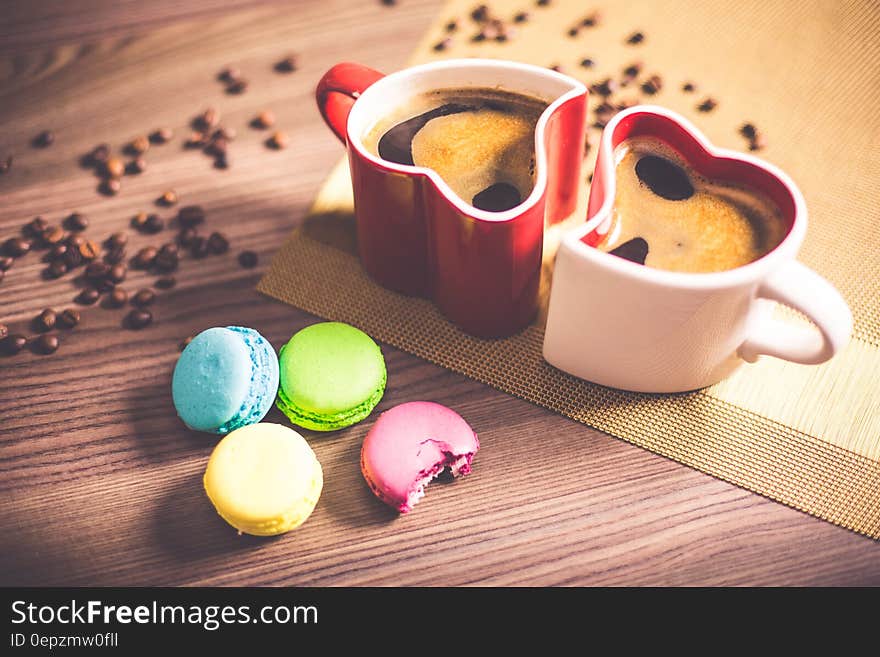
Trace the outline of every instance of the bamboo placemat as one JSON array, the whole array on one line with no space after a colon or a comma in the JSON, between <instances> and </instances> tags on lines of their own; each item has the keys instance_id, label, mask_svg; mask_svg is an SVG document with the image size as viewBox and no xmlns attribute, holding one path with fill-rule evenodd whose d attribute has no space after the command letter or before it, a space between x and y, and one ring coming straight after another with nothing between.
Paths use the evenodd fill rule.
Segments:
<instances>
[{"instance_id":1,"label":"bamboo placemat","mask_svg":"<svg viewBox=\"0 0 880 657\"><path fill-rule=\"evenodd\" d=\"M347 164L341 161L324 185L310 214L279 252L258 290L320 316L355 324L382 341L695 468L876 539L880 538L880 277L880 118L875 105L880 93L880 13L870 0L828 3L821 0L724 3L717 0L637 0L592 4L556 1L543 8L532 2L495 2L498 17L508 20L523 9L530 15L507 43L471 40L478 29L468 16L475 3L451 0L426 35L410 63L445 57L476 56L507 58L561 68L589 83L615 76L636 60L644 61L643 76L659 72L665 84L658 94L647 97L632 84L614 97L663 104L691 118L718 146L745 149L738 127L747 120L756 124L769 141L761 155L793 175L807 198L811 224L799 259L834 282L849 302L856 320L853 341L842 354L823 366L810 367L764 358L710 389L683 395L644 395L617 391L578 380L547 365L542 359L543 317L519 335L495 342L473 338L452 327L428 301L401 296L376 285L364 273L357 258ZM548 235L542 289L548 290L559 229ZM460 23L444 51L433 49L453 17ZM569 30L596 9L601 13L597 24L569 36ZM712 113L700 113L695 107L708 95L720 102ZM627 44L627 37L639 29L646 37L640 45ZM779 315L792 323L804 320L780 308ZM685 80L697 84L696 94L681 91ZM579 65L587 56L596 62L590 70ZM582 221L582 209L568 223Z\"/></svg>"}]
</instances>

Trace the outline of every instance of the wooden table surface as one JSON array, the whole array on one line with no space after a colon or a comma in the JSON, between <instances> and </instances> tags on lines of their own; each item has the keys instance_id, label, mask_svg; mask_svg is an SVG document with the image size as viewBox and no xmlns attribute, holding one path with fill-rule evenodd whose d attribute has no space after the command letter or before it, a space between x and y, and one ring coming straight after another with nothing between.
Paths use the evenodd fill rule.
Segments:
<instances>
[{"instance_id":1,"label":"wooden table surface","mask_svg":"<svg viewBox=\"0 0 880 657\"><path fill-rule=\"evenodd\" d=\"M161 294L154 308L155 325L138 332L121 328L124 311L85 307L80 328L61 334L61 349L50 357L25 352L0 363L0 584L114 585L721 584L880 585L880 549L876 543L660 457L384 345L390 384L379 411L408 400L432 399L461 411L479 433L482 445L472 475L451 484L433 484L415 512L399 518L374 499L358 471L359 446L371 421L328 436L305 431L325 469L325 489L313 517L296 532L271 540L238 535L216 516L201 489L201 476L215 439L186 430L176 417L170 399L170 377L181 339L213 325L244 324L260 330L277 348L315 317L260 296L253 290L275 249L303 216L320 183L342 151L313 108L312 91L321 73L337 61L352 58L385 71L399 68L441 5L434 0L404 0L392 9L377 1L314 0L270 6L250 2L6 2L0 20L0 155L14 153L13 169L0 177L0 239L14 235L37 214L55 223L75 209L91 220L86 235L99 240L126 227L133 213L153 210L153 199L168 188L178 191L182 204L199 203L208 210L208 228L225 232L233 245L228 255L182 260L176 288ZM20 332L43 307L68 308L77 289L72 274L55 281L42 280L39 253L18 260L0 284L0 321ZM77 165L79 156L101 141L116 146L163 124L177 131L173 143L150 149L146 173L125 178L118 197L97 195L95 175ZM231 145L231 169L213 170L209 157L181 147L189 118L212 105L240 135ZM269 151L247 121L263 108L272 108L292 141L287 150ZM214 77L225 64L236 64L251 83L246 94L228 96ZM291 50L300 54L301 69L288 76L273 72L271 64ZM172 230L151 238L130 231L132 249L173 239ZM31 136L48 127L57 140L46 150L29 147ZM257 269L240 269L235 256L244 248L260 255ZM152 283L155 277L132 271L124 285L130 292ZM266 420L282 421L277 409Z\"/></svg>"}]
</instances>

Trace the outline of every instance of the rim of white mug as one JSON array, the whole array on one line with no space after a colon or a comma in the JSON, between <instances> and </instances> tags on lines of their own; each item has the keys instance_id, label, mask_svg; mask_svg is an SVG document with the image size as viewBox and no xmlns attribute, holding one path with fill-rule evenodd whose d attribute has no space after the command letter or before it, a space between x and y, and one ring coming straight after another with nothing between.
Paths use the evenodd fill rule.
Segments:
<instances>
[{"instance_id":1,"label":"rim of white mug","mask_svg":"<svg viewBox=\"0 0 880 657\"><path fill-rule=\"evenodd\" d=\"M761 279L785 261L794 259L804 239L807 227L807 212L805 199L795 183L785 172L771 163L746 153L714 146L703 133L684 117L673 111L656 105L639 105L617 113L606 126L600 140L597 166L601 166L601 179L606 186L603 204L592 218L582 225L567 232L563 237L559 248L611 270L621 277L646 283L688 289L706 289L734 287ZM725 158L741 161L766 171L779 180L792 197L794 208L791 227L779 245L759 258L743 266L717 272L678 272L648 267L602 251L583 242L582 238L597 228L612 212L616 183L616 176L612 140L615 131L620 122L636 114L653 114L673 121L713 158Z\"/></svg>"},{"instance_id":2,"label":"rim of white mug","mask_svg":"<svg viewBox=\"0 0 880 657\"><path fill-rule=\"evenodd\" d=\"M445 60L409 67L384 76L361 93L349 114L346 126L347 143L362 157L378 167L408 175L416 174L426 176L458 211L472 218L487 222L504 222L519 217L532 208L546 194L547 178L547 155L544 143L544 135L547 123L558 107L576 97L587 94L587 87L576 79L558 72L535 65L510 61L479 58ZM363 134L355 134L351 124L360 119L360 114L369 110L371 98L380 96L388 84L401 82L437 70L470 68L492 68L515 74L534 76L555 80L566 85L569 90L555 98L544 110L535 125L535 183L528 197L515 207L501 212L491 212L474 207L461 199L437 173L429 168L390 162L370 153L363 143ZM506 85L504 80L499 80L498 88L515 93L528 93L517 89L513 83Z\"/></svg>"}]
</instances>

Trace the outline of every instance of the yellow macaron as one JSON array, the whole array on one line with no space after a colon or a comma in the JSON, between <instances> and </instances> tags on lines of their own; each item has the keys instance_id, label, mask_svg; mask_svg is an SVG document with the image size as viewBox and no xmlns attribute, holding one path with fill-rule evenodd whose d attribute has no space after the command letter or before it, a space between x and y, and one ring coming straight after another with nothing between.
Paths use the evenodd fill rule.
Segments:
<instances>
[{"instance_id":1,"label":"yellow macaron","mask_svg":"<svg viewBox=\"0 0 880 657\"><path fill-rule=\"evenodd\" d=\"M228 433L215 448L209 460L204 477L206 493L220 516L239 531L258 536L267 536L285 533L301 525L311 514L320 496L323 484L322 468L313 451L304 438L292 429L275 423L259 423L245 426Z\"/></svg>"}]
</instances>

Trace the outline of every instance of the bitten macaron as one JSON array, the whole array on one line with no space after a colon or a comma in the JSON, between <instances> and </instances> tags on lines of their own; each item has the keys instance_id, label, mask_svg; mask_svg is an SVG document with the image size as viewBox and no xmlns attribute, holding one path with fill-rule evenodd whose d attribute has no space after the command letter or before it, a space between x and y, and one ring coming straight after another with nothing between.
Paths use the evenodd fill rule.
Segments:
<instances>
[{"instance_id":1,"label":"bitten macaron","mask_svg":"<svg viewBox=\"0 0 880 657\"><path fill-rule=\"evenodd\" d=\"M478 437L468 423L455 411L435 402L417 401L398 405L381 414L365 438L361 453L361 470L370 488L378 498L401 513L408 513L424 494L425 486L445 470L454 477L468 474L471 470L471 463L480 446Z\"/></svg>"},{"instance_id":2,"label":"bitten macaron","mask_svg":"<svg viewBox=\"0 0 880 657\"><path fill-rule=\"evenodd\" d=\"M279 380L278 360L272 345L254 329L236 326L210 328L198 334L186 347L180 356L174 370L172 381L172 396L177 413L187 426L198 431L223 434L262 420L270 409L278 388Z\"/></svg>"},{"instance_id":3,"label":"bitten macaron","mask_svg":"<svg viewBox=\"0 0 880 657\"><path fill-rule=\"evenodd\" d=\"M301 525L310 515L318 502L323 486L323 472L314 452L303 437L293 429L273 423L259 423L246 426L231 432L220 441L211 454L204 476L205 491L220 516L240 532L258 536L269 536L285 533Z\"/></svg>"},{"instance_id":4,"label":"bitten macaron","mask_svg":"<svg viewBox=\"0 0 880 657\"><path fill-rule=\"evenodd\" d=\"M336 322L324 322L309 326L296 333L280 351L280 384L276 406L297 426L319 431L331 431L352 425L366 418L382 398L386 383L386 367L380 348L367 334L350 325Z\"/></svg>"}]
</instances>

